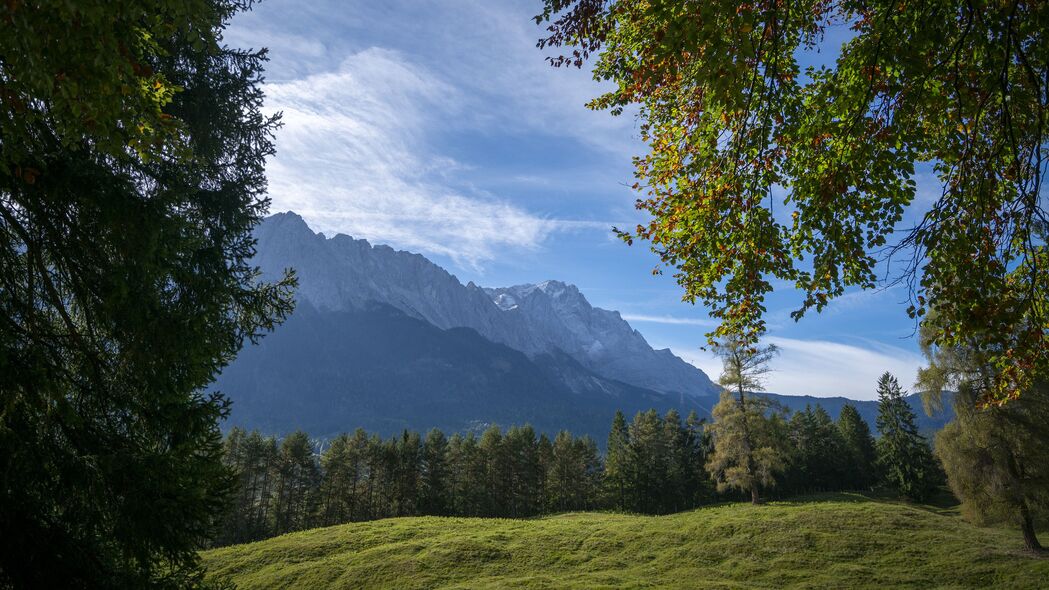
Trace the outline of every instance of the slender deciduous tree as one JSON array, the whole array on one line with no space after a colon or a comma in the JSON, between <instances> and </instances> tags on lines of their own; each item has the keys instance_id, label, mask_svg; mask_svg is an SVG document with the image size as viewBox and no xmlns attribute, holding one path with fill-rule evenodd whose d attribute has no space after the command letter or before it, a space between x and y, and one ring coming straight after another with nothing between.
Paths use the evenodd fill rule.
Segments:
<instances>
[{"instance_id":1,"label":"slender deciduous tree","mask_svg":"<svg viewBox=\"0 0 1049 590\"><path fill-rule=\"evenodd\" d=\"M777 352L774 346L757 347L740 338L729 338L718 343L716 350L723 360L723 372L718 382L727 389L712 412L714 420L710 430L714 443L714 451L707 463L708 468L717 480L719 489L736 488L749 492L753 503L759 503L761 486L770 486L775 483L774 474L784 469L783 441L777 440L773 430L774 426L768 412L773 407L767 398L751 394L763 390L763 377L769 370L768 364Z\"/></svg>"}]
</instances>

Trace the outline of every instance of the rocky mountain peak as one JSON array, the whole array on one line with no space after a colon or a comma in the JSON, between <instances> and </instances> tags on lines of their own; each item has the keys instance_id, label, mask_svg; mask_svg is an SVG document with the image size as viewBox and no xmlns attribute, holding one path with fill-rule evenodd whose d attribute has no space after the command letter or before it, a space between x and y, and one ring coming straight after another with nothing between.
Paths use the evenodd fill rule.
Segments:
<instances>
[{"instance_id":1,"label":"rocky mountain peak","mask_svg":"<svg viewBox=\"0 0 1049 590\"><path fill-rule=\"evenodd\" d=\"M386 304L442 329L469 327L488 339L533 356L562 352L601 376L648 389L675 394L706 395L718 389L703 372L670 353L656 351L616 312L592 307L576 286L557 280L499 288L483 288L471 283L463 285L456 277L423 256L339 234L329 239L312 231L299 215L289 212L268 217L257 229L258 251L255 260L266 276L277 276L286 268L295 268L299 279L298 298L322 310L357 310L374 303Z\"/></svg>"}]
</instances>

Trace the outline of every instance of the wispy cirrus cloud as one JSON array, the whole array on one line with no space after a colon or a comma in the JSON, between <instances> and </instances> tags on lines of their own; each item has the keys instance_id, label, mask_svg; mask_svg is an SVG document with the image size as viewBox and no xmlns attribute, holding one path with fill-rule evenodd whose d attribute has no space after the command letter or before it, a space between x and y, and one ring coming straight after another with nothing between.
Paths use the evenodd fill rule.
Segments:
<instances>
[{"instance_id":1,"label":"wispy cirrus cloud","mask_svg":"<svg viewBox=\"0 0 1049 590\"><path fill-rule=\"evenodd\" d=\"M274 210L294 210L308 219L312 227L326 233L345 233L413 250L445 255L473 267L498 255L504 248L536 249L552 232L598 229L608 230L610 222L552 219L531 213L519 206L456 182L456 177L466 166L435 151L427 140L436 120L455 117L462 104L459 90L396 52L373 48L351 55L334 71L266 85L266 110L283 113L284 126L277 134L278 153L267 168Z\"/></svg>"},{"instance_id":2,"label":"wispy cirrus cloud","mask_svg":"<svg viewBox=\"0 0 1049 590\"><path fill-rule=\"evenodd\" d=\"M771 336L764 341L777 346L779 353L770 364L771 371L766 376L765 388L769 391L784 394L811 395L820 397L841 396L857 399L876 399L876 383L879 376L886 371L893 373L905 387L914 382L919 367L924 366L921 356L911 351L874 341L860 340L854 345L824 340L812 340ZM721 361L711 353L695 349L691 350L681 347L671 347L676 354L705 372L715 380L722 370Z\"/></svg>"},{"instance_id":3,"label":"wispy cirrus cloud","mask_svg":"<svg viewBox=\"0 0 1049 590\"><path fill-rule=\"evenodd\" d=\"M628 322L651 323L674 325L682 325L708 327L715 327L717 322L709 319L662 315L628 314L622 314L622 318Z\"/></svg>"}]
</instances>

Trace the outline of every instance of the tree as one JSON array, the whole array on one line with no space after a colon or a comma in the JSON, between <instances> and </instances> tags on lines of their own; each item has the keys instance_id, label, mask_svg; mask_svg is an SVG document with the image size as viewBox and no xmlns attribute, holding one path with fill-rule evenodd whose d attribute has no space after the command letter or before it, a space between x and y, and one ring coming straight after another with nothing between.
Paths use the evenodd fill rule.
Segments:
<instances>
[{"instance_id":1,"label":"tree","mask_svg":"<svg viewBox=\"0 0 1049 590\"><path fill-rule=\"evenodd\" d=\"M689 495L688 502L690 506L697 506L710 501L714 498L715 494L713 483L706 470L705 465L707 458L711 451L712 443L705 421L693 410L686 419L685 426L686 433L687 475L685 487Z\"/></svg>"},{"instance_id":2,"label":"tree","mask_svg":"<svg viewBox=\"0 0 1049 590\"><path fill-rule=\"evenodd\" d=\"M274 511L274 528L277 534L281 534L308 528L316 484L319 480L319 471L313 450L313 446L306 433L298 431L283 439L275 467Z\"/></svg>"},{"instance_id":3,"label":"tree","mask_svg":"<svg viewBox=\"0 0 1049 590\"><path fill-rule=\"evenodd\" d=\"M767 415L774 407L766 397L747 395L763 389L763 376L769 371L768 364L777 351L773 344L759 348L740 338L730 338L718 343L716 350L723 360L723 372L718 381L726 390L712 412L714 420L710 430L714 443L714 451L707 464L707 468L717 482L719 491L730 488L736 488L750 492L752 503L760 503L759 487L775 485L774 474L782 470L786 464L781 441L774 435L775 419Z\"/></svg>"},{"instance_id":4,"label":"tree","mask_svg":"<svg viewBox=\"0 0 1049 590\"><path fill-rule=\"evenodd\" d=\"M927 442L917 431L914 412L906 401L896 378L887 371L879 378L878 387L879 409L876 423L880 436L877 442L877 463L887 482L907 498L917 501L925 500L931 493L936 483L936 466Z\"/></svg>"},{"instance_id":5,"label":"tree","mask_svg":"<svg viewBox=\"0 0 1049 590\"><path fill-rule=\"evenodd\" d=\"M507 512L512 517L531 516L539 511L542 501L542 491L540 487L538 444L534 430L530 425L522 427L512 427L507 431L504 443L506 452L509 456L508 493L508 503Z\"/></svg>"},{"instance_id":6,"label":"tree","mask_svg":"<svg viewBox=\"0 0 1049 590\"><path fill-rule=\"evenodd\" d=\"M1042 380L1017 400L1001 406L991 405L981 406L973 402L983 396L981 390L994 380L988 377L995 369L977 349L971 347L935 348L923 333L923 350L930 365L919 372L919 381L925 392L925 399L933 406L941 405L946 387L955 388L951 395L956 417L935 436L935 452L943 465L949 486L960 501L963 515L980 524L1003 522L1018 525L1029 550L1039 552L1045 551L1036 536L1036 516L1049 514L1049 468L1045 459L1049 454L1049 384Z\"/></svg>"},{"instance_id":7,"label":"tree","mask_svg":"<svg viewBox=\"0 0 1049 590\"><path fill-rule=\"evenodd\" d=\"M353 438L346 434L342 434L333 439L321 457L321 467L323 472L319 494L320 510L318 522L322 526L328 526L352 520L356 498L356 486L360 477L361 457L359 444L361 431Z\"/></svg>"},{"instance_id":8,"label":"tree","mask_svg":"<svg viewBox=\"0 0 1049 590\"><path fill-rule=\"evenodd\" d=\"M416 514L422 468L422 443L417 432L404 430L400 439L396 442L395 461L393 472L394 495L390 499L394 506L393 513L400 516Z\"/></svg>"},{"instance_id":9,"label":"tree","mask_svg":"<svg viewBox=\"0 0 1049 590\"><path fill-rule=\"evenodd\" d=\"M631 506L634 511L649 513L658 512L659 500L661 496L666 475L666 443L662 419L654 409L635 414L629 430L630 489L632 493Z\"/></svg>"},{"instance_id":10,"label":"tree","mask_svg":"<svg viewBox=\"0 0 1049 590\"><path fill-rule=\"evenodd\" d=\"M845 464L846 458L844 444L838 429L823 408L818 405L816 407L806 406L805 410L794 414L789 421L790 438L793 445L791 461L791 471L794 480L791 484L796 492L826 491L843 489Z\"/></svg>"},{"instance_id":11,"label":"tree","mask_svg":"<svg viewBox=\"0 0 1049 590\"><path fill-rule=\"evenodd\" d=\"M438 515L445 515L449 508L448 486L449 488L448 441L444 434L441 430L434 428L427 435L423 446L419 509L423 514Z\"/></svg>"},{"instance_id":12,"label":"tree","mask_svg":"<svg viewBox=\"0 0 1049 590\"><path fill-rule=\"evenodd\" d=\"M205 389L246 340L255 340L291 311L290 282L262 283L250 263L253 250L252 230L266 210L264 160L271 152L276 119L261 115L260 75L265 52L246 52L220 46L223 24L246 3L209 0L121 3L86 0L44 7L15 1L0 6L0 205L0 427L0 579L0 585L18 587L195 585L201 578L197 550L217 520L233 483L222 463L218 420L228 412L226 399Z\"/></svg>"},{"instance_id":13,"label":"tree","mask_svg":"<svg viewBox=\"0 0 1049 590\"><path fill-rule=\"evenodd\" d=\"M723 392L719 402L712 410L713 421L708 428L714 443L712 452L707 460L706 469L715 481L719 492L735 489L749 493L752 503L760 503L760 487L770 488L776 485L776 476L786 469L788 452L785 445L787 439L784 425L780 416L774 413L777 408L766 398L754 395L744 407L727 392Z\"/></svg>"},{"instance_id":14,"label":"tree","mask_svg":"<svg viewBox=\"0 0 1049 590\"><path fill-rule=\"evenodd\" d=\"M1049 70L1049 5L1043 2L972 3L960 0L904 6L890 0L725 3L546 0L537 21L551 23L539 47L570 47L572 53L550 58L554 66L581 66L594 55L594 78L613 82L613 88L587 105L617 115L636 107L648 153L635 159L639 209L651 214L651 221L619 234L625 241L648 240L665 265L673 268L688 301L702 300L721 323L708 337L738 337L755 345L765 329L763 300L778 279L805 294L794 317L820 310L850 287L875 288L878 262L892 261L890 279L910 286L912 317L921 317L932 306L939 312L933 337L943 347L971 337L998 370L986 400L1012 399L1049 368L1049 248L1034 232L1047 218L1042 182L1049 159L1049 96L1043 91ZM942 191L915 225L890 244L908 208L917 208L916 165L931 168ZM801 69L801 60L814 58L828 28L848 23L851 30L834 63Z\"/></svg>"},{"instance_id":15,"label":"tree","mask_svg":"<svg viewBox=\"0 0 1049 590\"><path fill-rule=\"evenodd\" d=\"M606 448L605 475L606 496L611 507L617 510L624 510L627 506L628 491L631 482L629 453L630 443L626 421L622 411L617 410L614 416L609 435Z\"/></svg>"},{"instance_id":16,"label":"tree","mask_svg":"<svg viewBox=\"0 0 1049 590\"><path fill-rule=\"evenodd\" d=\"M845 484L847 488L856 490L869 488L875 481L874 473L876 456L875 442L871 434L869 426L862 418L854 406L850 404L845 404L840 412L837 425L841 437L846 459L845 478Z\"/></svg>"}]
</instances>

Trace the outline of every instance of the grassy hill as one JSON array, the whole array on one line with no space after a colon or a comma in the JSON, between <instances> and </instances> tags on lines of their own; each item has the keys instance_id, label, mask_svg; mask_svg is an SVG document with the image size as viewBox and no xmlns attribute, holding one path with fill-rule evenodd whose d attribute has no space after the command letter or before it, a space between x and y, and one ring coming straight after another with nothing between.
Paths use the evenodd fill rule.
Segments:
<instances>
[{"instance_id":1,"label":"grassy hill","mask_svg":"<svg viewBox=\"0 0 1049 590\"><path fill-rule=\"evenodd\" d=\"M721 505L664 517L577 513L531 520L447 518L402 518L316 529L255 543L208 551L203 555L212 577L232 579L241 588L778 588L884 588L888 587L955 588L1045 588L1049 583L1049 561L1023 553L1018 532L973 527L950 512L927 507L877 501L854 495L838 495L809 501L773 503L757 507L746 504Z\"/></svg>"}]
</instances>

